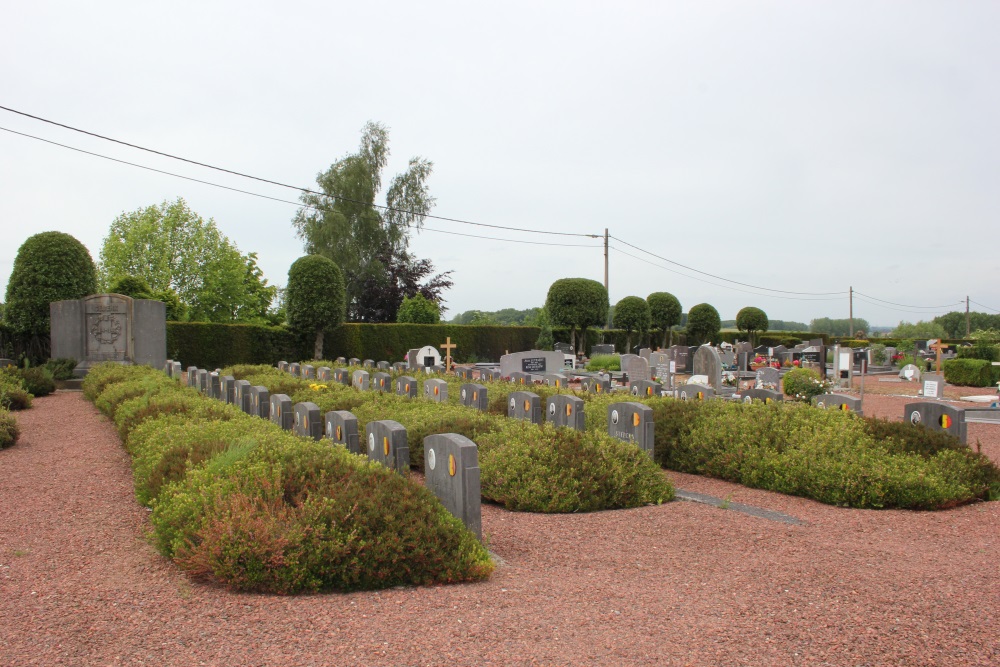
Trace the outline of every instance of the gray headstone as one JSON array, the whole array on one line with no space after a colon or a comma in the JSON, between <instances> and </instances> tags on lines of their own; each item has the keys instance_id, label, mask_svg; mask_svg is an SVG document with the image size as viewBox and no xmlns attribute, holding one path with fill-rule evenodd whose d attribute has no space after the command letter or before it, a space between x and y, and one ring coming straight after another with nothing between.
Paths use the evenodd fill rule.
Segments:
<instances>
[{"instance_id":1,"label":"gray headstone","mask_svg":"<svg viewBox=\"0 0 1000 667\"><path fill-rule=\"evenodd\" d=\"M293 405L293 429L296 434L301 436L308 437L318 440L322 438L324 427L324 420L322 419L319 407L315 403L309 402L300 402Z\"/></svg>"},{"instance_id":2,"label":"gray headstone","mask_svg":"<svg viewBox=\"0 0 1000 667\"><path fill-rule=\"evenodd\" d=\"M183 371L181 362L174 361L172 364L171 377L179 380L183 380ZM0 365L0 369L5 366ZM13 365L13 363L10 364Z\"/></svg>"},{"instance_id":3,"label":"gray headstone","mask_svg":"<svg viewBox=\"0 0 1000 667\"><path fill-rule=\"evenodd\" d=\"M270 393L267 387L260 385L248 387L247 391L249 398L249 413L260 418L270 420Z\"/></svg>"},{"instance_id":4,"label":"gray headstone","mask_svg":"<svg viewBox=\"0 0 1000 667\"><path fill-rule=\"evenodd\" d=\"M209 388L209 371L203 369L199 369L196 374L196 389L203 395L207 395Z\"/></svg>"},{"instance_id":5,"label":"gray headstone","mask_svg":"<svg viewBox=\"0 0 1000 667\"><path fill-rule=\"evenodd\" d=\"M407 369L414 370L422 367L423 365L418 363L417 352L418 354L420 348L413 348L408 350L406 355L406 359Z\"/></svg>"},{"instance_id":6,"label":"gray headstone","mask_svg":"<svg viewBox=\"0 0 1000 667\"><path fill-rule=\"evenodd\" d=\"M714 397L715 393L710 387L703 385L686 384L676 388L675 392L678 399L683 400L696 400L701 401L710 399Z\"/></svg>"},{"instance_id":7,"label":"gray headstone","mask_svg":"<svg viewBox=\"0 0 1000 667\"><path fill-rule=\"evenodd\" d=\"M497 381L502 380L502 375L499 369L480 369L479 374L479 379L482 381Z\"/></svg>"},{"instance_id":8,"label":"gray headstone","mask_svg":"<svg viewBox=\"0 0 1000 667\"><path fill-rule=\"evenodd\" d=\"M741 394L742 402L760 401L769 404L783 401L783 395L781 392L764 389L758 389L757 388L744 390Z\"/></svg>"},{"instance_id":9,"label":"gray headstone","mask_svg":"<svg viewBox=\"0 0 1000 667\"><path fill-rule=\"evenodd\" d=\"M696 375L703 375L707 376L709 385L718 393L722 385L722 362L718 352L713 348L706 345L698 347L694 355L693 366L693 373Z\"/></svg>"},{"instance_id":10,"label":"gray headstone","mask_svg":"<svg viewBox=\"0 0 1000 667\"><path fill-rule=\"evenodd\" d=\"M289 368L289 363L286 361L279 361L277 365L278 370L284 372L288 372Z\"/></svg>"},{"instance_id":11,"label":"gray headstone","mask_svg":"<svg viewBox=\"0 0 1000 667\"><path fill-rule=\"evenodd\" d=\"M567 377L560 373L547 373L542 376L545 385L558 388L567 388L569 381Z\"/></svg>"},{"instance_id":12,"label":"gray headstone","mask_svg":"<svg viewBox=\"0 0 1000 667\"><path fill-rule=\"evenodd\" d=\"M920 381L921 377L921 371L915 364L908 364L902 367L899 373L899 378L914 381Z\"/></svg>"},{"instance_id":13,"label":"gray headstone","mask_svg":"<svg viewBox=\"0 0 1000 667\"><path fill-rule=\"evenodd\" d=\"M347 365L347 361L346 358L342 357L338 357L335 361L335 365L339 366L343 366Z\"/></svg>"},{"instance_id":14,"label":"gray headstone","mask_svg":"<svg viewBox=\"0 0 1000 667\"><path fill-rule=\"evenodd\" d=\"M597 344L591 347L591 355L606 354L610 355L615 353L615 346L612 344Z\"/></svg>"},{"instance_id":15,"label":"gray headstone","mask_svg":"<svg viewBox=\"0 0 1000 667\"><path fill-rule=\"evenodd\" d=\"M236 380L233 384L233 404L244 412L251 413L250 404L250 383L246 380Z\"/></svg>"},{"instance_id":16,"label":"gray headstone","mask_svg":"<svg viewBox=\"0 0 1000 667\"><path fill-rule=\"evenodd\" d=\"M362 365L365 368L374 368L375 364L374 360L370 359L367 359L363 360Z\"/></svg>"},{"instance_id":17,"label":"gray headstone","mask_svg":"<svg viewBox=\"0 0 1000 667\"><path fill-rule=\"evenodd\" d=\"M404 475L408 474L410 464L406 430L400 423L390 420L368 422L366 429L366 452L368 457Z\"/></svg>"},{"instance_id":18,"label":"gray headstone","mask_svg":"<svg viewBox=\"0 0 1000 667\"><path fill-rule=\"evenodd\" d=\"M473 379L473 369L464 367L462 368L458 368L454 371L458 377L462 379L469 380Z\"/></svg>"},{"instance_id":19,"label":"gray headstone","mask_svg":"<svg viewBox=\"0 0 1000 667\"><path fill-rule=\"evenodd\" d=\"M325 416L325 436L335 443L346 447L349 452L356 454L362 454L357 417L348 411L328 411Z\"/></svg>"},{"instance_id":20,"label":"gray headstone","mask_svg":"<svg viewBox=\"0 0 1000 667\"><path fill-rule=\"evenodd\" d=\"M294 422L294 414L292 402L289 396L282 394L275 394L270 396L270 420L278 425L285 430L292 430Z\"/></svg>"},{"instance_id":21,"label":"gray headstone","mask_svg":"<svg viewBox=\"0 0 1000 667\"><path fill-rule=\"evenodd\" d=\"M392 391L392 379L390 374L383 372L376 372L371 376L370 385L370 389L380 392L388 392Z\"/></svg>"},{"instance_id":22,"label":"gray headstone","mask_svg":"<svg viewBox=\"0 0 1000 667\"><path fill-rule=\"evenodd\" d=\"M220 399L227 403L234 403L233 395L235 379L230 375L220 377Z\"/></svg>"},{"instance_id":23,"label":"gray headstone","mask_svg":"<svg viewBox=\"0 0 1000 667\"><path fill-rule=\"evenodd\" d=\"M395 389L395 393L400 396L404 396L410 398L416 398L418 393L418 382L413 376L400 376L396 378Z\"/></svg>"},{"instance_id":24,"label":"gray headstone","mask_svg":"<svg viewBox=\"0 0 1000 667\"><path fill-rule=\"evenodd\" d=\"M217 400L222 399L220 378L218 372L211 372L209 376L208 396Z\"/></svg>"},{"instance_id":25,"label":"gray headstone","mask_svg":"<svg viewBox=\"0 0 1000 667\"><path fill-rule=\"evenodd\" d=\"M376 369L383 371L388 371L392 368L391 364L387 361L378 361L376 365Z\"/></svg>"},{"instance_id":26,"label":"gray headstone","mask_svg":"<svg viewBox=\"0 0 1000 667\"><path fill-rule=\"evenodd\" d=\"M351 386L358 390L367 391L369 388L370 377L368 372L364 370L355 370L351 375Z\"/></svg>"},{"instance_id":27,"label":"gray headstone","mask_svg":"<svg viewBox=\"0 0 1000 667\"><path fill-rule=\"evenodd\" d=\"M322 366L317 369L317 379L322 382L327 382L332 380L332 369L326 366Z\"/></svg>"},{"instance_id":28,"label":"gray headstone","mask_svg":"<svg viewBox=\"0 0 1000 667\"><path fill-rule=\"evenodd\" d=\"M172 377L172 369L173 359L167 359L162 370L166 373L168 377ZM14 365L13 360L5 359L0 358L0 368L5 368L5 362L11 362L7 365Z\"/></svg>"},{"instance_id":29,"label":"gray headstone","mask_svg":"<svg viewBox=\"0 0 1000 667\"><path fill-rule=\"evenodd\" d=\"M630 382L629 389L631 395L639 397L660 397L663 386L659 383L647 380L638 380Z\"/></svg>"},{"instance_id":30,"label":"gray headstone","mask_svg":"<svg viewBox=\"0 0 1000 667\"><path fill-rule=\"evenodd\" d=\"M620 402L608 405L608 431L609 435L621 440L634 443L652 458L654 445L654 433L653 412L650 407L636 402Z\"/></svg>"},{"instance_id":31,"label":"gray headstone","mask_svg":"<svg viewBox=\"0 0 1000 667\"><path fill-rule=\"evenodd\" d=\"M958 438L963 444L967 442L967 425L962 410L951 406L945 403L933 402L908 403L904 407L904 421L936 431L943 431Z\"/></svg>"},{"instance_id":32,"label":"gray headstone","mask_svg":"<svg viewBox=\"0 0 1000 667\"><path fill-rule=\"evenodd\" d=\"M584 401L577 397L564 394L549 396L546 405L546 419L555 425L573 428L577 430L585 430Z\"/></svg>"},{"instance_id":33,"label":"gray headstone","mask_svg":"<svg viewBox=\"0 0 1000 667\"><path fill-rule=\"evenodd\" d=\"M647 361L647 363L650 361L652 353L652 348L640 348L639 352L639 356Z\"/></svg>"},{"instance_id":34,"label":"gray headstone","mask_svg":"<svg viewBox=\"0 0 1000 667\"><path fill-rule=\"evenodd\" d=\"M487 388L481 384L471 383L466 383L461 385L460 392L460 400L462 404L467 407L472 407L480 411L487 411L489 406L487 392Z\"/></svg>"},{"instance_id":35,"label":"gray headstone","mask_svg":"<svg viewBox=\"0 0 1000 667\"><path fill-rule=\"evenodd\" d=\"M297 363L290 363L288 368L288 372L295 377L300 377L301 369L301 364Z\"/></svg>"},{"instance_id":36,"label":"gray headstone","mask_svg":"<svg viewBox=\"0 0 1000 667\"><path fill-rule=\"evenodd\" d=\"M304 379L316 379L316 370L314 366L309 364L304 364L306 365L301 366L300 371L301 377Z\"/></svg>"},{"instance_id":37,"label":"gray headstone","mask_svg":"<svg viewBox=\"0 0 1000 667\"><path fill-rule=\"evenodd\" d=\"M197 379L198 367L194 366L189 366L186 372L185 379L185 385L193 388L197 389L198 384Z\"/></svg>"},{"instance_id":38,"label":"gray headstone","mask_svg":"<svg viewBox=\"0 0 1000 667\"><path fill-rule=\"evenodd\" d=\"M593 377L586 377L581 380L581 389L586 392L600 394L609 393L611 390L611 384L609 380Z\"/></svg>"},{"instance_id":39,"label":"gray headstone","mask_svg":"<svg viewBox=\"0 0 1000 667\"><path fill-rule=\"evenodd\" d=\"M573 349L568 343L556 342L553 346L554 351L562 352L564 354L573 354Z\"/></svg>"},{"instance_id":40,"label":"gray headstone","mask_svg":"<svg viewBox=\"0 0 1000 667\"><path fill-rule=\"evenodd\" d=\"M777 388L780 382L781 374L777 369L769 367L757 369L755 379L755 388L762 389L773 388Z\"/></svg>"},{"instance_id":41,"label":"gray headstone","mask_svg":"<svg viewBox=\"0 0 1000 667\"><path fill-rule=\"evenodd\" d=\"M531 392L521 391L510 392L508 399L508 417L530 422L536 424L541 424L543 420L541 398L536 394Z\"/></svg>"},{"instance_id":42,"label":"gray headstone","mask_svg":"<svg viewBox=\"0 0 1000 667\"><path fill-rule=\"evenodd\" d=\"M671 377L670 364L673 360L671 354L667 352L653 352L650 356L650 373L653 379L658 379L662 381L667 381Z\"/></svg>"},{"instance_id":43,"label":"gray headstone","mask_svg":"<svg viewBox=\"0 0 1000 667\"><path fill-rule=\"evenodd\" d=\"M945 380L942 375L932 374L925 374L921 376L922 388L922 395L924 399L930 399L941 400L944 396Z\"/></svg>"},{"instance_id":44,"label":"gray headstone","mask_svg":"<svg viewBox=\"0 0 1000 667\"><path fill-rule=\"evenodd\" d=\"M395 372L400 373L408 369L408 365L404 362L397 362L392 364L392 368Z\"/></svg>"},{"instance_id":45,"label":"gray headstone","mask_svg":"<svg viewBox=\"0 0 1000 667\"><path fill-rule=\"evenodd\" d=\"M519 352L503 355L500 360L500 371L503 377L512 377L515 372L540 375L549 372L557 372L564 367L565 357L562 352L533 350L524 352Z\"/></svg>"},{"instance_id":46,"label":"gray headstone","mask_svg":"<svg viewBox=\"0 0 1000 667\"><path fill-rule=\"evenodd\" d=\"M351 366L358 366L361 364L361 360L357 358L353 357L348 360L348 365Z\"/></svg>"},{"instance_id":47,"label":"gray headstone","mask_svg":"<svg viewBox=\"0 0 1000 667\"><path fill-rule=\"evenodd\" d=\"M512 383L523 385L528 385L533 384L532 375L518 371L513 371L509 376Z\"/></svg>"},{"instance_id":48,"label":"gray headstone","mask_svg":"<svg viewBox=\"0 0 1000 667\"><path fill-rule=\"evenodd\" d=\"M651 379L650 365L648 360L640 356L628 355L627 359L623 361L622 367L622 371L627 374L630 382L638 380L640 381L645 380L647 381Z\"/></svg>"},{"instance_id":49,"label":"gray headstone","mask_svg":"<svg viewBox=\"0 0 1000 667\"><path fill-rule=\"evenodd\" d=\"M812 398L811 403L817 407L825 409L835 409L843 411L856 412L859 416L863 416L862 403L861 399L846 395L832 394L823 394Z\"/></svg>"},{"instance_id":50,"label":"gray headstone","mask_svg":"<svg viewBox=\"0 0 1000 667\"><path fill-rule=\"evenodd\" d=\"M50 302L50 358L72 358L80 361L73 371L76 377L84 377L92 365L106 361L115 361L127 364L142 364L161 369L166 361L166 306L162 301L135 299L117 294L95 294L81 299Z\"/></svg>"},{"instance_id":51,"label":"gray headstone","mask_svg":"<svg viewBox=\"0 0 1000 667\"><path fill-rule=\"evenodd\" d=\"M466 437L458 434L438 434L428 436L424 439L425 473L426 485L435 495L446 509L462 521L465 526L481 540L482 536L481 523L481 499L480 470L478 464L478 447Z\"/></svg>"},{"instance_id":52,"label":"gray headstone","mask_svg":"<svg viewBox=\"0 0 1000 667\"><path fill-rule=\"evenodd\" d=\"M446 381L441 379L429 379L424 382L424 397L436 402L448 402L448 385Z\"/></svg>"},{"instance_id":53,"label":"gray headstone","mask_svg":"<svg viewBox=\"0 0 1000 667\"><path fill-rule=\"evenodd\" d=\"M351 386L351 375L349 369L338 368L334 370L333 376L334 382L347 386Z\"/></svg>"}]
</instances>

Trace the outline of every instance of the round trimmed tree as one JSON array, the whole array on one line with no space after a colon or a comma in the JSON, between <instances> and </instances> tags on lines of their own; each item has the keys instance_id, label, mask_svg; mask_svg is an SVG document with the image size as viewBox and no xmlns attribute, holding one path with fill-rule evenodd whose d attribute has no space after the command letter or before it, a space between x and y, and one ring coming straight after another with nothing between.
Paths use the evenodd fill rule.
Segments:
<instances>
[{"instance_id":1,"label":"round trimmed tree","mask_svg":"<svg viewBox=\"0 0 1000 667\"><path fill-rule=\"evenodd\" d=\"M14 332L26 335L48 335L50 326L50 303L55 301L79 299L97 292L97 273L95 265L87 248L73 236L61 232L49 231L30 236L20 247L14 261L6 292L5 320Z\"/></svg>"},{"instance_id":2,"label":"round trimmed tree","mask_svg":"<svg viewBox=\"0 0 1000 667\"><path fill-rule=\"evenodd\" d=\"M570 327L570 343L572 348L576 350L576 329L581 329L581 348L585 348L586 332L587 327L605 324L609 308L609 297L604 285L594 280L582 278L566 278L555 281L549 288L545 307L554 325Z\"/></svg>"},{"instance_id":3,"label":"round trimmed tree","mask_svg":"<svg viewBox=\"0 0 1000 667\"><path fill-rule=\"evenodd\" d=\"M754 343L754 333L759 332L767 331L770 322L765 312L761 309L747 306L741 309L736 316L736 327L742 332L747 332L749 336L751 345Z\"/></svg>"},{"instance_id":4,"label":"round trimmed tree","mask_svg":"<svg viewBox=\"0 0 1000 667\"><path fill-rule=\"evenodd\" d=\"M651 319L651 326L662 331L662 340L661 347L665 348L672 345L672 327L680 324L682 312L681 304L675 296L666 292L653 292L646 299L649 307ZM670 338L668 343L668 333Z\"/></svg>"},{"instance_id":5,"label":"round trimmed tree","mask_svg":"<svg viewBox=\"0 0 1000 667\"><path fill-rule=\"evenodd\" d=\"M687 327L687 334L700 344L711 341L718 337L721 327L721 320L718 312L711 304L703 303L692 307L688 314Z\"/></svg>"},{"instance_id":6,"label":"round trimmed tree","mask_svg":"<svg viewBox=\"0 0 1000 667\"><path fill-rule=\"evenodd\" d=\"M437 324L440 320L440 309L437 303L427 299L422 294L418 293L411 297L404 297L404 298L397 312L397 323L405 323Z\"/></svg>"},{"instance_id":7,"label":"round trimmed tree","mask_svg":"<svg viewBox=\"0 0 1000 667\"><path fill-rule=\"evenodd\" d=\"M626 330L626 352L631 352L631 336L634 331L643 336L650 328L650 310L647 301L637 296L629 296L620 300L615 306L613 318L614 328Z\"/></svg>"},{"instance_id":8,"label":"round trimmed tree","mask_svg":"<svg viewBox=\"0 0 1000 667\"><path fill-rule=\"evenodd\" d=\"M307 255L297 260L290 266L285 296L285 306L289 324L292 328L314 337L314 359L323 359L323 341L325 332L338 326L344 321L346 310L346 290L342 271L331 259L318 255Z\"/></svg>"}]
</instances>

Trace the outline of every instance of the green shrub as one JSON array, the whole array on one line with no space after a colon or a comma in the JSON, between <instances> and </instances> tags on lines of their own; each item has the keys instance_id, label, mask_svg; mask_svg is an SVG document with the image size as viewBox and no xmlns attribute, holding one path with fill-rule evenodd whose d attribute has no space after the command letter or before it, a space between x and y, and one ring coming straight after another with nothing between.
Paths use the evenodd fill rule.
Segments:
<instances>
[{"instance_id":1,"label":"green shrub","mask_svg":"<svg viewBox=\"0 0 1000 667\"><path fill-rule=\"evenodd\" d=\"M595 354L588 362L586 366L586 370L591 371L620 371L621 367L620 363L621 357L617 354Z\"/></svg>"},{"instance_id":2,"label":"green shrub","mask_svg":"<svg viewBox=\"0 0 1000 667\"><path fill-rule=\"evenodd\" d=\"M63 381L73 379L73 371L77 364L77 360L70 358L60 358L56 359L49 359L44 366L52 373L52 375L55 380Z\"/></svg>"},{"instance_id":3,"label":"green shrub","mask_svg":"<svg viewBox=\"0 0 1000 667\"><path fill-rule=\"evenodd\" d=\"M978 359L950 359L943 362L943 371L946 382L960 386L986 387L995 386L1000 379L1000 367L994 367L990 361Z\"/></svg>"},{"instance_id":4,"label":"green shrub","mask_svg":"<svg viewBox=\"0 0 1000 667\"><path fill-rule=\"evenodd\" d=\"M167 391L134 397L120 403L115 412L114 420L120 436L123 440L127 450L130 446L130 433L141 423L165 415L185 415L189 418L198 418L216 421L227 421L249 416L235 406L201 396L198 392L190 388L181 388L176 391Z\"/></svg>"},{"instance_id":5,"label":"green shrub","mask_svg":"<svg viewBox=\"0 0 1000 667\"><path fill-rule=\"evenodd\" d=\"M804 369L800 368L791 370L784 374L782 381L783 390L785 395L804 402L810 402L813 397L827 393L832 385L827 379L821 379L819 373L811 369Z\"/></svg>"},{"instance_id":6,"label":"green shrub","mask_svg":"<svg viewBox=\"0 0 1000 667\"><path fill-rule=\"evenodd\" d=\"M102 393L107 385L141 377L151 374L153 369L143 366L126 365L113 362L107 362L90 367L82 385L83 394L88 400L93 401Z\"/></svg>"},{"instance_id":7,"label":"green shrub","mask_svg":"<svg viewBox=\"0 0 1000 667\"><path fill-rule=\"evenodd\" d=\"M482 496L512 510L546 512L575 512L658 504L673 499L673 490L669 482L649 457L634 445L614 439L602 433L576 431L568 428L555 428L548 424L538 426L510 420L502 422L497 430L479 438Z\"/></svg>"},{"instance_id":8,"label":"green shrub","mask_svg":"<svg viewBox=\"0 0 1000 667\"><path fill-rule=\"evenodd\" d=\"M977 340L975 344L969 347L961 346L957 348L957 357L961 359L978 359L993 362L1000 361L1000 347L985 340Z\"/></svg>"},{"instance_id":9,"label":"green shrub","mask_svg":"<svg viewBox=\"0 0 1000 667\"><path fill-rule=\"evenodd\" d=\"M24 387L29 393L36 397L41 397L49 395L55 391L54 379L52 374L46 367L30 367L17 370L20 376Z\"/></svg>"},{"instance_id":10,"label":"green shrub","mask_svg":"<svg viewBox=\"0 0 1000 667\"><path fill-rule=\"evenodd\" d=\"M429 490L385 468L328 445L299 439L284 433L272 433L267 442L232 457L222 454L162 491L152 516L157 547L195 577L217 581L235 590L289 593L307 591L372 589L402 585L444 583L486 579L494 567L486 551L473 535L435 499Z\"/></svg>"},{"instance_id":11,"label":"green shrub","mask_svg":"<svg viewBox=\"0 0 1000 667\"><path fill-rule=\"evenodd\" d=\"M14 370L2 370L0 373L0 409L7 410L21 410L30 408L32 403L32 395L25 390L19 374Z\"/></svg>"},{"instance_id":12,"label":"green shrub","mask_svg":"<svg viewBox=\"0 0 1000 667\"><path fill-rule=\"evenodd\" d=\"M165 392L179 392L182 388L177 382L160 373L156 373L108 385L94 401L95 407L114 421L118 405L130 399L141 396L149 396Z\"/></svg>"},{"instance_id":13,"label":"green shrub","mask_svg":"<svg viewBox=\"0 0 1000 667\"><path fill-rule=\"evenodd\" d=\"M0 449L6 448L15 444L19 436L19 429L15 417L6 410L0 408Z\"/></svg>"}]
</instances>

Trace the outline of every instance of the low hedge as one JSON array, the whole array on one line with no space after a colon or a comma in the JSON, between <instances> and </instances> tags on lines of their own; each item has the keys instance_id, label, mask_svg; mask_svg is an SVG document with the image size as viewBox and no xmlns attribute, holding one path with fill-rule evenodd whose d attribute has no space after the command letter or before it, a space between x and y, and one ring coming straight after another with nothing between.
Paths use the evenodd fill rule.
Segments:
<instances>
[{"instance_id":1,"label":"low hedge","mask_svg":"<svg viewBox=\"0 0 1000 667\"><path fill-rule=\"evenodd\" d=\"M393 471L337 448L287 433L271 422L251 417L230 406L177 385L171 390L160 372L147 368L106 364L95 367L84 381L84 389L116 422L133 459L137 497L153 504L153 538L159 549L192 576L217 582L236 590L286 593L479 580L488 577L494 566L480 542L423 487Z\"/></svg>"},{"instance_id":2,"label":"low hedge","mask_svg":"<svg viewBox=\"0 0 1000 667\"><path fill-rule=\"evenodd\" d=\"M957 358L943 361L943 371L946 382L960 386L987 387L995 387L1000 380L1000 366L993 366L991 361L978 359Z\"/></svg>"},{"instance_id":3,"label":"low hedge","mask_svg":"<svg viewBox=\"0 0 1000 667\"><path fill-rule=\"evenodd\" d=\"M19 436L19 428L15 417L8 411L4 409L0 409L0 450L15 444Z\"/></svg>"},{"instance_id":4,"label":"low hedge","mask_svg":"<svg viewBox=\"0 0 1000 667\"><path fill-rule=\"evenodd\" d=\"M25 389L22 381L19 375L10 371L4 370L0 372L0 410L17 410L30 409L32 402L32 395Z\"/></svg>"}]
</instances>

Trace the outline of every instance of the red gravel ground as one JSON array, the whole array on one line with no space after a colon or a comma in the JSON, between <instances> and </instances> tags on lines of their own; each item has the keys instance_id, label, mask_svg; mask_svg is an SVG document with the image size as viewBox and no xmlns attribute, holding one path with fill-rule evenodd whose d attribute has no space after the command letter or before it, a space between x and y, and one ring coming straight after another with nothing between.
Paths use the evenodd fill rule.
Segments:
<instances>
[{"instance_id":1,"label":"red gravel ground","mask_svg":"<svg viewBox=\"0 0 1000 667\"><path fill-rule=\"evenodd\" d=\"M574 515L536 515L484 507L483 525L491 549L502 561L490 580L482 584L294 597L240 595L190 581L147 544L148 512L134 501L128 460L110 424L79 394L60 392L17 416L23 432L19 444L0 452L0 665L701 665L1000 665L1000 503L979 503L943 512L849 510L690 475L667 473L678 487L790 514L807 522L796 527L688 501L633 510ZM994 460L1000 460L1000 426L973 425L970 434ZM865 411L899 418L908 399L868 395Z\"/></svg>"}]
</instances>

